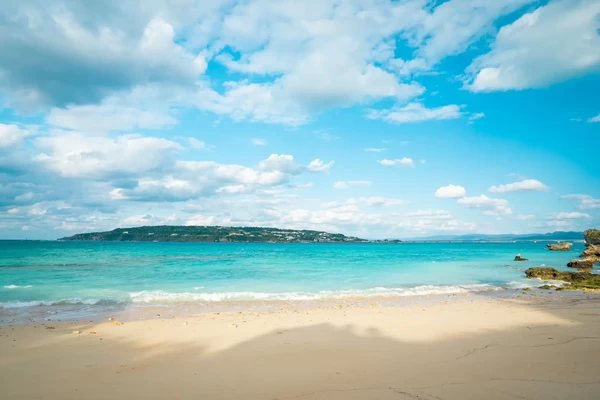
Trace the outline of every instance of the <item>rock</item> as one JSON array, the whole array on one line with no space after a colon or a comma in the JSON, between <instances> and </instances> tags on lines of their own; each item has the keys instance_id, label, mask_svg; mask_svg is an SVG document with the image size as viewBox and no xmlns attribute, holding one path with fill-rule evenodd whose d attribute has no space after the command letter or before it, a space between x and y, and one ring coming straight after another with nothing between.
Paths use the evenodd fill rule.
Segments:
<instances>
[{"instance_id":1,"label":"rock","mask_svg":"<svg viewBox=\"0 0 600 400\"><path fill-rule=\"evenodd\" d=\"M589 229L584 232L584 236L586 244L587 245L600 245L600 230L596 229Z\"/></svg>"},{"instance_id":2,"label":"rock","mask_svg":"<svg viewBox=\"0 0 600 400\"><path fill-rule=\"evenodd\" d=\"M53 326L46 326L45 330L46 329L50 330L57 329Z\"/></svg>"},{"instance_id":3,"label":"rock","mask_svg":"<svg viewBox=\"0 0 600 400\"><path fill-rule=\"evenodd\" d=\"M120 326L118 325L122 325L124 324L119 321L115 321L114 324L115 325Z\"/></svg>"},{"instance_id":4,"label":"rock","mask_svg":"<svg viewBox=\"0 0 600 400\"><path fill-rule=\"evenodd\" d=\"M112 321L115 319L113 317L109 317L108 320L108 321Z\"/></svg>"},{"instance_id":5,"label":"rock","mask_svg":"<svg viewBox=\"0 0 600 400\"><path fill-rule=\"evenodd\" d=\"M72 330L72 334L81 334L81 331L77 330L73 331Z\"/></svg>"},{"instance_id":6,"label":"rock","mask_svg":"<svg viewBox=\"0 0 600 400\"><path fill-rule=\"evenodd\" d=\"M595 258L600 259L600 245L588 244L586 250L578 257L583 258Z\"/></svg>"},{"instance_id":7,"label":"rock","mask_svg":"<svg viewBox=\"0 0 600 400\"><path fill-rule=\"evenodd\" d=\"M558 243L556 244L548 244L546 245L549 250L556 251L568 251L571 249L572 245L572 243Z\"/></svg>"},{"instance_id":8,"label":"rock","mask_svg":"<svg viewBox=\"0 0 600 400\"><path fill-rule=\"evenodd\" d=\"M592 269L593 267L594 262L591 260L586 259L582 260L578 259L574 259L566 265L571 268L582 269Z\"/></svg>"},{"instance_id":9,"label":"rock","mask_svg":"<svg viewBox=\"0 0 600 400\"><path fill-rule=\"evenodd\" d=\"M529 261L527 258L522 258L520 254L517 254L514 259L514 261L520 262Z\"/></svg>"},{"instance_id":10,"label":"rock","mask_svg":"<svg viewBox=\"0 0 600 400\"><path fill-rule=\"evenodd\" d=\"M524 272L528 278L539 278L545 280L562 280L570 283L571 284L558 289L562 290L594 289L600 289L600 274L594 274L588 271L568 272L562 272L552 268L530 268Z\"/></svg>"}]
</instances>

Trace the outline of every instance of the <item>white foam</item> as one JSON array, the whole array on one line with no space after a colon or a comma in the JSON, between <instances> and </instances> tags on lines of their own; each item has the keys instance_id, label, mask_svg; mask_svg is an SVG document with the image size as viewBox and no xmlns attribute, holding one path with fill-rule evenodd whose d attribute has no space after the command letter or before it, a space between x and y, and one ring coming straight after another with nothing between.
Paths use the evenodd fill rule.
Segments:
<instances>
[{"instance_id":1,"label":"white foam","mask_svg":"<svg viewBox=\"0 0 600 400\"><path fill-rule=\"evenodd\" d=\"M353 297L390 297L441 294L454 294L472 292L503 290L502 288L486 284L473 284L469 285L444 286L426 285L409 288L391 288L379 287L363 290L345 290L312 292L288 292L276 293L254 292L227 292L205 293L176 293L159 290L135 292L129 294L132 302L139 303L178 302L201 301L209 302L228 301L239 301L258 300L267 301L271 300L290 301L298 301L328 299L337 299Z\"/></svg>"},{"instance_id":2,"label":"white foam","mask_svg":"<svg viewBox=\"0 0 600 400\"><path fill-rule=\"evenodd\" d=\"M6 289L23 289L30 288L33 286L29 285L24 286L14 285L7 285L3 287Z\"/></svg>"},{"instance_id":3,"label":"white foam","mask_svg":"<svg viewBox=\"0 0 600 400\"><path fill-rule=\"evenodd\" d=\"M83 305L91 305L100 304L106 301L94 299L68 298L70 299L50 300L42 300L24 301L20 301L6 302L0 303L0 308L17 308L28 307L43 306L64 305L69 304L74 305L78 304Z\"/></svg>"},{"instance_id":4,"label":"white foam","mask_svg":"<svg viewBox=\"0 0 600 400\"><path fill-rule=\"evenodd\" d=\"M519 289L532 288L536 288L543 285L553 285L559 287L569 284L567 282L559 280L543 280L539 278L531 278L526 281L513 281L506 284L506 288L511 289Z\"/></svg>"}]
</instances>

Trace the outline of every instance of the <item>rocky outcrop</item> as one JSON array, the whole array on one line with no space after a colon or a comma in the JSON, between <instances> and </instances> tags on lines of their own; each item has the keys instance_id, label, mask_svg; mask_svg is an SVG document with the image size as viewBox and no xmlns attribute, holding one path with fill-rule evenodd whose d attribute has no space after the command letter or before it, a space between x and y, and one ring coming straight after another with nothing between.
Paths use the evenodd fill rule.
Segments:
<instances>
[{"instance_id":1,"label":"rocky outcrop","mask_svg":"<svg viewBox=\"0 0 600 400\"><path fill-rule=\"evenodd\" d=\"M595 257L596 258L600 258L600 245L588 244L586 250L578 257L583 258L591 258Z\"/></svg>"},{"instance_id":2,"label":"rocky outcrop","mask_svg":"<svg viewBox=\"0 0 600 400\"><path fill-rule=\"evenodd\" d=\"M549 250L556 251L570 251L571 247L572 247L572 243L557 243L555 244L548 244L546 245Z\"/></svg>"},{"instance_id":3,"label":"rocky outcrop","mask_svg":"<svg viewBox=\"0 0 600 400\"><path fill-rule=\"evenodd\" d=\"M520 254L517 254L514 259L514 261L521 262L530 261L526 258L522 258Z\"/></svg>"},{"instance_id":4,"label":"rocky outcrop","mask_svg":"<svg viewBox=\"0 0 600 400\"><path fill-rule=\"evenodd\" d=\"M559 288L556 290L600 289L600 274L594 274L588 271L570 272L562 272L552 268L530 268L524 272L528 278L538 278L544 280L560 280L568 282L570 284Z\"/></svg>"},{"instance_id":5,"label":"rocky outcrop","mask_svg":"<svg viewBox=\"0 0 600 400\"><path fill-rule=\"evenodd\" d=\"M589 229L584 232L584 236L586 244L587 245L600 245L600 230L596 229Z\"/></svg>"},{"instance_id":6,"label":"rocky outcrop","mask_svg":"<svg viewBox=\"0 0 600 400\"><path fill-rule=\"evenodd\" d=\"M592 260L586 259L582 260L578 259L574 259L566 265L571 268L582 269L592 269L593 267L594 262Z\"/></svg>"}]
</instances>

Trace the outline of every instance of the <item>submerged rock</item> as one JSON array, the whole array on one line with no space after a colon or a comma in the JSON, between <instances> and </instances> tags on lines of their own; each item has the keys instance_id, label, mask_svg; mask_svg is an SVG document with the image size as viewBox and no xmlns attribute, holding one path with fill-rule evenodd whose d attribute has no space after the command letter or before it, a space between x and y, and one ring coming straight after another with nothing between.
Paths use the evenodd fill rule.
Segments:
<instances>
[{"instance_id":1,"label":"submerged rock","mask_svg":"<svg viewBox=\"0 0 600 400\"><path fill-rule=\"evenodd\" d=\"M592 269L593 267L594 262L591 260L586 259L582 260L578 259L574 259L566 265L571 268L584 269Z\"/></svg>"},{"instance_id":2,"label":"submerged rock","mask_svg":"<svg viewBox=\"0 0 600 400\"><path fill-rule=\"evenodd\" d=\"M586 244L587 245L600 245L600 230L596 229L589 229L584 232L584 236Z\"/></svg>"},{"instance_id":3,"label":"submerged rock","mask_svg":"<svg viewBox=\"0 0 600 400\"><path fill-rule=\"evenodd\" d=\"M529 261L527 258L522 258L520 254L517 254L514 259L514 261L520 262Z\"/></svg>"},{"instance_id":4,"label":"submerged rock","mask_svg":"<svg viewBox=\"0 0 600 400\"><path fill-rule=\"evenodd\" d=\"M572 245L572 243L557 243L555 244L548 244L546 245L549 250L556 251L568 251L571 249Z\"/></svg>"}]
</instances>

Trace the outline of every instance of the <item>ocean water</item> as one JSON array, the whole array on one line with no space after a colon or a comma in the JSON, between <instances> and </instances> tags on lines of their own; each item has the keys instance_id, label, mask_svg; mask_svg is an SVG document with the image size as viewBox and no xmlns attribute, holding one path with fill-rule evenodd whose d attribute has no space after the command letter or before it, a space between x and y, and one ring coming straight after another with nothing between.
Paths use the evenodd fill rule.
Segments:
<instances>
[{"instance_id":1,"label":"ocean water","mask_svg":"<svg viewBox=\"0 0 600 400\"><path fill-rule=\"evenodd\" d=\"M539 281L525 279L524 270L535 265L567 270L566 263L577 256L584 248L583 243L575 243L571 252L552 252L547 250L544 243L416 243L394 244L322 244L165 243L15 241L0 241L0 308L17 310L35 306L135 304L153 304L162 305L183 302L215 302L265 300L304 300L351 297L400 296L506 290L540 285ZM512 262L517 253L531 260L524 263Z\"/></svg>"}]
</instances>

